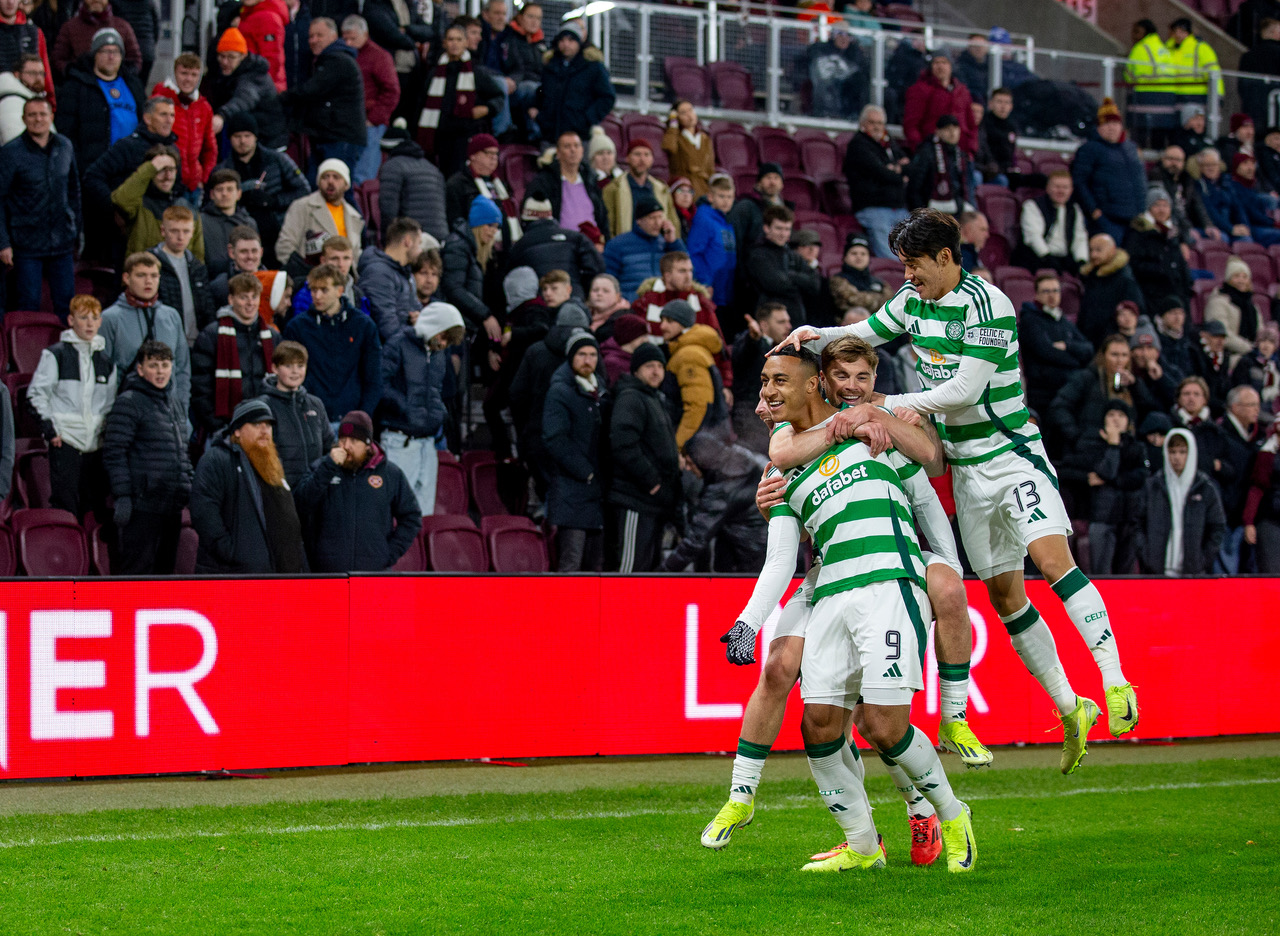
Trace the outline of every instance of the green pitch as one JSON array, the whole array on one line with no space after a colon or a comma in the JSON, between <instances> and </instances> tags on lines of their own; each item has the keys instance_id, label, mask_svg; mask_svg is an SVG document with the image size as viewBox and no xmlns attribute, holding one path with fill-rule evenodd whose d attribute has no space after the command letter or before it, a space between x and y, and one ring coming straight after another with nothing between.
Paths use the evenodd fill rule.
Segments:
<instances>
[{"instance_id":1,"label":"green pitch","mask_svg":"<svg viewBox=\"0 0 1280 936\"><path fill-rule=\"evenodd\" d=\"M719 854L699 847L698 834L725 799L728 758L646 761L647 785L592 784L615 764L624 784L638 762L596 760L551 786L589 785L573 791L366 799L17 815L0 818L0 915L4 933L444 933L791 934L880 932L896 934L1215 934L1280 932L1280 834L1280 756L1153 763L1163 749L1130 749L1132 763L1096 763L1067 778L1043 766L964 772L953 757L944 758L958 793L972 805L980 850L977 872L964 876L910 866L905 809L876 764L867 782L890 860L885 872L822 876L797 873L810 854L834 846L839 838L797 756L776 757L766 770L755 822ZM237 795L243 786L185 781L185 785L104 785L104 800L115 804L135 790L212 790L211 798ZM539 785L538 769L485 768L504 785ZM83 808L82 784L46 787L45 804L73 798ZM0 786L0 811L26 790ZM661 782L664 773L687 781L691 769L701 782ZM996 763L1018 759L1002 750ZM280 785L270 795L296 795Z\"/></svg>"}]
</instances>

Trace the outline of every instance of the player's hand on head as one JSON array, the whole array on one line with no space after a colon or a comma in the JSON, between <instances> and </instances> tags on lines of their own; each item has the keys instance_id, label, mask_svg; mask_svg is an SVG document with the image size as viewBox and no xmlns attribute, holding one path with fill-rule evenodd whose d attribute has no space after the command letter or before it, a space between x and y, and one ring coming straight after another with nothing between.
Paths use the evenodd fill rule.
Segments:
<instances>
[{"instance_id":1,"label":"player's hand on head","mask_svg":"<svg viewBox=\"0 0 1280 936\"><path fill-rule=\"evenodd\" d=\"M777 352L783 348L788 347L799 350L804 343L817 340L821 337L817 330L808 326L801 326L793 331L784 341L772 349L771 353Z\"/></svg>"},{"instance_id":2,"label":"player's hand on head","mask_svg":"<svg viewBox=\"0 0 1280 936\"><path fill-rule=\"evenodd\" d=\"M756 632L741 621L737 621L733 627L720 638L721 642L726 644L726 658L732 665L750 665L756 662L754 653L756 641Z\"/></svg>"}]
</instances>

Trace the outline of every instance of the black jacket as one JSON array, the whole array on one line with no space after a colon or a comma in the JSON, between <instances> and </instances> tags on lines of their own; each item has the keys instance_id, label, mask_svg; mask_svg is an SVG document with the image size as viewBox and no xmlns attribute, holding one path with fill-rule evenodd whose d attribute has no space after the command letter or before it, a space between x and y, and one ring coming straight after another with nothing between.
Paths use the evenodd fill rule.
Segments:
<instances>
[{"instance_id":1,"label":"black jacket","mask_svg":"<svg viewBox=\"0 0 1280 936\"><path fill-rule=\"evenodd\" d=\"M1144 296L1147 309L1158 308L1160 301L1170 295L1179 296L1186 304L1190 301L1192 286L1190 270L1181 252L1179 240L1161 233L1142 215L1134 218L1123 244L1130 257L1130 264Z\"/></svg>"},{"instance_id":2,"label":"black jacket","mask_svg":"<svg viewBox=\"0 0 1280 936\"><path fill-rule=\"evenodd\" d=\"M469 328L481 328L484 320L492 314L483 299L485 274L478 261L476 244L470 228L465 220L454 224L451 232L442 249L443 272L440 283L440 293L446 301L452 303L467 320Z\"/></svg>"},{"instance_id":3,"label":"black jacket","mask_svg":"<svg viewBox=\"0 0 1280 936\"><path fill-rule=\"evenodd\" d=\"M236 114L248 112L255 117L259 130L258 138L260 145L274 150L288 143L288 130L276 87L270 75L269 65L263 57L250 53L231 74L224 76L218 68L214 67L207 82L209 102L214 112L225 120Z\"/></svg>"},{"instance_id":4,"label":"black jacket","mask_svg":"<svg viewBox=\"0 0 1280 936\"><path fill-rule=\"evenodd\" d=\"M378 408L378 422L382 428L417 438L433 438L444 423L447 413L440 395L445 376L446 354L429 352L420 336L412 326L405 325L388 340L382 350L382 378L383 396Z\"/></svg>"},{"instance_id":5,"label":"black jacket","mask_svg":"<svg viewBox=\"0 0 1280 936\"><path fill-rule=\"evenodd\" d=\"M186 418L174 398L172 381L164 390L157 389L135 372L125 377L121 390L105 421L102 451L103 464L114 498L132 497L135 512L170 513L187 505L192 485L192 467L187 453Z\"/></svg>"},{"instance_id":6,"label":"black jacket","mask_svg":"<svg viewBox=\"0 0 1280 936\"><path fill-rule=\"evenodd\" d=\"M1089 364L1094 355L1094 348L1070 320L1063 315L1056 319L1044 312L1036 302L1025 302L1022 307L1018 328L1019 345L1027 388L1027 399L1033 409L1044 415L1058 391L1074 373ZM1054 347L1055 342L1065 342L1065 350Z\"/></svg>"},{"instance_id":7,"label":"black jacket","mask_svg":"<svg viewBox=\"0 0 1280 936\"><path fill-rule=\"evenodd\" d=\"M432 43L432 53L438 56L443 35L448 23L447 18L437 4L431 25L426 24L419 13L417 4L413 2L407 4L409 23L402 30L398 17L390 0L367 0L362 5L362 14L368 22L370 38L383 48L390 52L407 51L416 52L416 43Z\"/></svg>"},{"instance_id":8,"label":"black jacket","mask_svg":"<svg viewBox=\"0 0 1280 936\"><path fill-rule=\"evenodd\" d=\"M230 574L251 575L287 571L276 568L267 538L267 521L264 511L260 482L253 467L240 447L231 443L224 430L216 436L196 468L190 502L191 522L199 537L195 571L199 574ZM302 544L299 540L296 548L302 553ZM272 533L282 535L278 527Z\"/></svg>"},{"instance_id":9,"label":"black jacket","mask_svg":"<svg viewBox=\"0 0 1280 936\"><path fill-rule=\"evenodd\" d=\"M446 187L443 176L438 168L424 157L421 147L415 142L406 140L397 145L389 154L379 170L379 204L383 229L398 217L408 217L418 221L423 230L443 242L448 233L449 223L446 217Z\"/></svg>"},{"instance_id":10,"label":"black jacket","mask_svg":"<svg viewBox=\"0 0 1280 936\"><path fill-rule=\"evenodd\" d=\"M1280 76L1280 41L1260 39L1254 39L1250 49L1239 58L1240 71ZM1277 85L1258 80L1240 79L1238 85L1242 109L1252 117L1257 128L1265 128L1268 124L1268 95Z\"/></svg>"},{"instance_id":11,"label":"black jacket","mask_svg":"<svg viewBox=\"0 0 1280 936\"><path fill-rule=\"evenodd\" d=\"M984 115L979 127L979 137L985 144L991 159L1001 173L1008 173L1016 169L1016 142L1018 130L1012 114L1007 118L1002 119L989 112Z\"/></svg>"},{"instance_id":12,"label":"black jacket","mask_svg":"<svg viewBox=\"0 0 1280 936\"><path fill-rule=\"evenodd\" d=\"M188 249L185 254L197 329L202 330L214 320L215 310L209 291L209 275L206 266ZM159 287L159 301L183 314L181 287L171 260L166 256L161 245L148 250L161 261L161 275Z\"/></svg>"},{"instance_id":13,"label":"black jacket","mask_svg":"<svg viewBox=\"0 0 1280 936\"><path fill-rule=\"evenodd\" d=\"M669 514L679 503L681 480L678 451L674 439L674 430L661 389L650 387L631 374L623 374L614 385L615 400L609 427L613 477L608 499L610 504L648 514ZM649 493L660 484L657 494Z\"/></svg>"},{"instance_id":14,"label":"black jacket","mask_svg":"<svg viewBox=\"0 0 1280 936\"><path fill-rule=\"evenodd\" d=\"M1204 575L1211 572L1225 535L1226 525L1224 510L1217 488L1206 473L1198 471L1186 499L1183 514L1183 561L1181 571L1182 576ZM1139 535L1139 561L1142 571L1148 574L1163 575L1165 570L1165 554L1172 527L1171 506L1164 474L1161 469L1148 479L1145 489L1145 516Z\"/></svg>"},{"instance_id":15,"label":"black jacket","mask_svg":"<svg viewBox=\"0 0 1280 936\"><path fill-rule=\"evenodd\" d=\"M308 552L313 572L383 571L394 565L406 552L419 532L421 513L411 487L400 468L389 461L380 447L373 444L367 462L354 473L345 470L326 455L297 485L294 495L301 515L305 515L309 533Z\"/></svg>"},{"instance_id":16,"label":"black jacket","mask_svg":"<svg viewBox=\"0 0 1280 936\"><path fill-rule=\"evenodd\" d=\"M215 319L202 329L191 351L192 380L191 395L191 418L194 425L212 432L225 426L228 420L215 415L217 355L220 322ZM238 364L241 374L242 401L263 395L268 362L265 357L260 336L261 319L246 326L226 309L236 333ZM275 346L281 341L280 333L273 327L271 331Z\"/></svg>"},{"instance_id":17,"label":"black jacket","mask_svg":"<svg viewBox=\"0 0 1280 936\"><path fill-rule=\"evenodd\" d=\"M555 141L563 131L576 131L583 141L589 141L591 127L600 123L614 108L616 96L609 74L596 50L584 47L573 59L567 61L557 50L543 68L537 98L538 115L536 119L544 140Z\"/></svg>"},{"instance_id":18,"label":"black jacket","mask_svg":"<svg viewBox=\"0 0 1280 936\"><path fill-rule=\"evenodd\" d=\"M140 51L143 63L153 63L156 58L156 45L160 30L159 10L155 0L111 0L111 10L127 22L133 29ZM149 78L147 74L139 76L145 84Z\"/></svg>"},{"instance_id":19,"label":"black jacket","mask_svg":"<svg viewBox=\"0 0 1280 936\"><path fill-rule=\"evenodd\" d=\"M266 147L260 142L249 161L240 161L233 153L217 164L217 169L231 169L241 175L242 185L241 207L253 217L259 227L278 231L289 206L294 201L309 194L311 189L304 175L289 156ZM264 255L273 256L273 244L264 243Z\"/></svg>"},{"instance_id":20,"label":"black jacket","mask_svg":"<svg viewBox=\"0 0 1280 936\"><path fill-rule=\"evenodd\" d=\"M1122 433L1119 445L1111 445L1099 434L1083 437L1071 452L1064 456L1058 467L1061 482L1075 484L1090 492L1089 517L1090 521L1119 525L1140 523L1142 514L1141 493L1150 473L1145 444L1130 433ZM1087 487L1088 472L1094 472L1107 483L1101 486Z\"/></svg>"},{"instance_id":21,"label":"black jacket","mask_svg":"<svg viewBox=\"0 0 1280 936\"><path fill-rule=\"evenodd\" d=\"M68 67L66 79L58 91L58 108L56 119L57 131L71 141L75 149L76 161L87 183L88 168L107 151L111 144L110 111L94 74L91 57L86 56ZM139 122L146 99L143 88L133 70L124 65L120 72L136 103ZM136 169L141 160L140 156L116 183L107 187L101 201L92 203L110 209L110 192Z\"/></svg>"},{"instance_id":22,"label":"black jacket","mask_svg":"<svg viewBox=\"0 0 1280 936\"><path fill-rule=\"evenodd\" d=\"M0 249L12 247L18 255L47 256L74 250L82 227L80 184L73 144L61 134L52 134L45 148L40 147L24 132L0 149L0 203L3 207L3 222L0 226Z\"/></svg>"},{"instance_id":23,"label":"black jacket","mask_svg":"<svg viewBox=\"0 0 1280 936\"><path fill-rule=\"evenodd\" d=\"M905 208L904 175L891 169L905 154L893 143L883 146L865 133L859 130L848 144L843 165L844 174L849 184L850 198L854 212L870 207Z\"/></svg>"},{"instance_id":24,"label":"black jacket","mask_svg":"<svg viewBox=\"0 0 1280 936\"><path fill-rule=\"evenodd\" d=\"M292 124L315 143L348 142L363 147L367 143L365 104L363 79L356 61L356 51L339 39L326 48L315 58L311 76L297 87L288 89L279 96L281 107L291 111Z\"/></svg>"},{"instance_id":25,"label":"black jacket","mask_svg":"<svg viewBox=\"0 0 1280 936\"><path fill-rule=\"evenodd\" d=\"M1096 367L1091 366L1074 372L1053 398L1048 410L1047 418L1060 434L1066 451L1071 451L1084 439L1090 438L1103 428L1105 412L1112 396L1104 391L1102 379ZM1148 413L1160 408L1142 381L1136 381L1129 389L1138 422Z\"/></svg>"},{"instance_id":26,"label":"black jacket","mask_svg":"<svg viewBox=\"0 0 1280 936\"><path fill-rule=\"evenodd\" d=\"M548 523L561 527L598 530L603 526L603 486L600 451L603 416L602 409L607 392L602 383L594 396L579 386L567 360L553 374L544 407L541 438L549 457L550 476L547 503Z\"/></svg>"},{"instance_id":27,"label":"black jacket","mask_svg":"<svg viewBox=\"0 0 1280 936\"><path fill-rule=\"evenodd\" d=\"M934 144L938 142L935 136L921 143L906 171L908 179L906 193L907 206L912 209L926 207L935 194L937 179L937 158ZM975 202L970 175L972 164L969 156L960 146L942 143L942 148L945 170L948 177L948 198L971 203ZM939 200L945 200L939 192Z\"/></svg>"},{"instance_id":28,"label":"black jacket","mask_svg":"<svg viewBox=\"0 0 1280 936\"><path fill-rule=\"evenodd\" d=\"M517 82L529 81L540 82L544 63L544 54L547 50L547 44L544 40L533 44L522 34L517 32L509 22L500 35L495 39L503 73Z\"/></svg>"},{"instance_id":29,"label":"black jacket","mask_svg":"<svg viewBox=\"0 0 1280 936\"><path fill-rule=\"evenodd\" d=\"M264 381L264 388L260 398L270 406L276 418L273 436L288 482L292 488L311 470L312 464L325 455L336 441L326 409L320 399L306 391L305 386L291 392L278 388L276 374L269 374Z\"/></svg>"},{"instance_id":30,"label":"black jacket","mask_svg":"<svg viewBox=\"0 0 1280 936\"><path fill-rule=\"evenodd\" d=\"M525 222L523 235L508 251L507 268L512 269L522 266L531 267L540 278L552 270L562 270L569 275L575 295L584 299L591 282L597 274L604 272L605 266L601 255L582 233L561 228L555 220Z\"/></svg>"},{"instance_id":31,"label":"black jacket","mask_svg":"<svg viewBox=\"0 0 1280 936\"><path fill-rule=\"evenodd\" d=\"M560 217L562 202L562 187L559 163L553 160L551 164L539 171L529 183L526 198L535 198L544 199L550 202L554 220ZM610 229L607 212L598 183L599 175L584 161L578 170L592 204L596 225L603 237L608 238Z\"/></svg>"},{"instance_id":32,"label":"black jacket","mask_svg":"<svg viewBox=\"0 0 1280 936\"><path fill-rule=\"evenodd\" d=\"M1142 312L1146 310L1146 301L1131 268L1127 251L1119 251L1110 262L1099 267L1088 264L1081 276L1083 290L1080 309L1077 319L1077 327L1095 348L1099 348L1106 337L1114 328L1115 310L1121 301L1134 301Z\"/></svg>"},{"instance_id":33,"label":"black jacket","mask_svg":"<svg viewBox=\"0 0 1280 936\"><path fill-rule=\"evenodd\" d=\"M793 326L797 327L809 321L807 309L811 306L816 310L821 300L823 283L821 273L813 269L794 251L762 238L752 247L750 264L747 271L747 281L753 293L752 308L766 301L777 301L786 304Z\"/></svg>"},{"instance_id":34,"label":"black jacket","mask_svg":"<svg viewBox=\"0 0 1280 936\"><path fill-rule=\"evenodd\" d=\"M210 205L200 214L201 227L204 239L206 272L208 279L227 275L232 267L228 251L231 233L237 226L246 226L257 230L257 222L242 205L237 205L236 211L229 217Z\"/></svg>"},{"instance_id":35,"label":"black jacket","mask_svg":"<svg viewBox=\"0 0 1280 936\"><path fill-rule=\"evenodd\" d=\"M89 209L114 211L110 195L135 172L145 160L145 155L153 146L162 145L177 147L177 136L172 133L163 138L148 130L141 122L133 133L114 144L84 170L84 206ZM179 164L179 178L181 178L181 168Z\"/></svg>"},{"instance_id":36,"label":"black jacket","mask_svg":"<svg viewBox=\"0 0 1280 936\"><path fill-rule=\"evenodd\" d=\"M491 124L492 116L501 111L504 100L504 88L497 78L473 59L474 66L472 70L475 86L475 105L488 107L488 115L481 118L459 117L454 114L452 106L446 106L441 109L438 127L436 131L436 152L443 152L441 142L447 138L456 139L467 139L479 133L486 132ZM446 102L455 101L457 94L457 81L464 63L459 60L449 62L445 67L445 87L442 100Z\"/></svg>"},{"instance_id":37,"label":"black jacket","mask_svg":"<svg viewBox=\"0 0 1280 936\"><path fill-rule=\"evenodd\" d=\"M1210 225L1211 221L1205 209L1199 188L1192 177L1185 170L1175 177L1162 166L1158 164L1149 174L1149 180L1152 184L1161 186L1170 197L1174 223L1178 225L1183 241L1191 243L1189 231L1192 227L1202 229ZM1231 165L1228 157L1227 164Z\"/></svg>"},{"instance_id":38,"label":"black jacket","mask_svg":"<svg viewBox=\"0 0 1280 936\"><path fill-rule=\"evenodd\" d=\"M1224 461L1229 462L1235 482L1222 491L1224 506L1230 527L1237 527L1243 524L1242 513L1252 471L1254 459L1265 437L1265 432L1259 432L1256 427L1252 438L1247 438L1240 433L1230 418L1224 417L1220 425L1226 446Z\"/></svg>"}]
</instances>

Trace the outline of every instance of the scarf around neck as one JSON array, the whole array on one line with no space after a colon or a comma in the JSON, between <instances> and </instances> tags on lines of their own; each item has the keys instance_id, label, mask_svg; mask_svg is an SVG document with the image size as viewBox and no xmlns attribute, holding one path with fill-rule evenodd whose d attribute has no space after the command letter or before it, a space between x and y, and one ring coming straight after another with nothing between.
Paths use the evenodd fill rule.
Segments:
<instances>
[{"instance_id":1,"label":"scarf around neck","mask_svg":"<svg viewBox=\"0 0 1280 936\"><path fill-rule=\"evenodd\" d=\"M435 154L434 140L441 121L447 81L447 72L450 61L448 54L444 53L440 57L430 76L425 102L418 121L418 142L426 153ZM456 92L451 114L457 120L468 121L472 119L472 112L476 104L476 83L470 51L464 51L460 59L455 88Z\"/></svg>"},{"instance_id":2,"label":"scarf around neck","mask_svg":"<svg viewBox=\"0 0 1280 936\"><path fill-rule=\"evenodd\" d=\"M235 408L242 400L243 392L241 363L238 346L236 321L228 306L218 318L215 372L215 417L229 420ZM257 321L259 328L258 337L261 343L266 373L273 373L272 357L274 350L273 336L267 324L260 317Z\"/></svg>"}]
</instances>

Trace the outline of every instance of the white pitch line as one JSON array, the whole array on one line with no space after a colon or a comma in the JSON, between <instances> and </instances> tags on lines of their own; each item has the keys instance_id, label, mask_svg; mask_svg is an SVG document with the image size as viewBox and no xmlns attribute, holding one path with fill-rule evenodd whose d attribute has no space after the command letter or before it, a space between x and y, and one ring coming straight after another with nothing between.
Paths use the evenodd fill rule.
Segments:
<instances>
[{"instance_id":1,"label":"white pitch line","mask_svg":"<svg viewBox=\"0 0 1280 936\"><path fill-rule=\"evenodd\" d=\"M400 820L380 822L319 824L225 830L191 830L166 833L87 835L40 840L36 839L0 841L0 850L81 844L141 843L190 839L218 839L232 837L274 836L359 831L376 832L389 830L439 828L559 821L574 821L598 819L624 819L653 816L703 815L707 809L699 807L682 810L644 809L603 812L582 812L496 817L464 817L429 820ZM1092 787L1044 793L1005 793L965 796L966 802L1024 799L1049 799L1089 794L1118 793L1128 794L1280 784L1280 777L1216 781L1154 784L1138 787ZM807 796L788 796L772 803L764 803L756 808L766 811L790 810L817 807L818 799ZM874 804L888 804L901 801L899 796L872 798Z\"/></svg>"}]
</instances>

